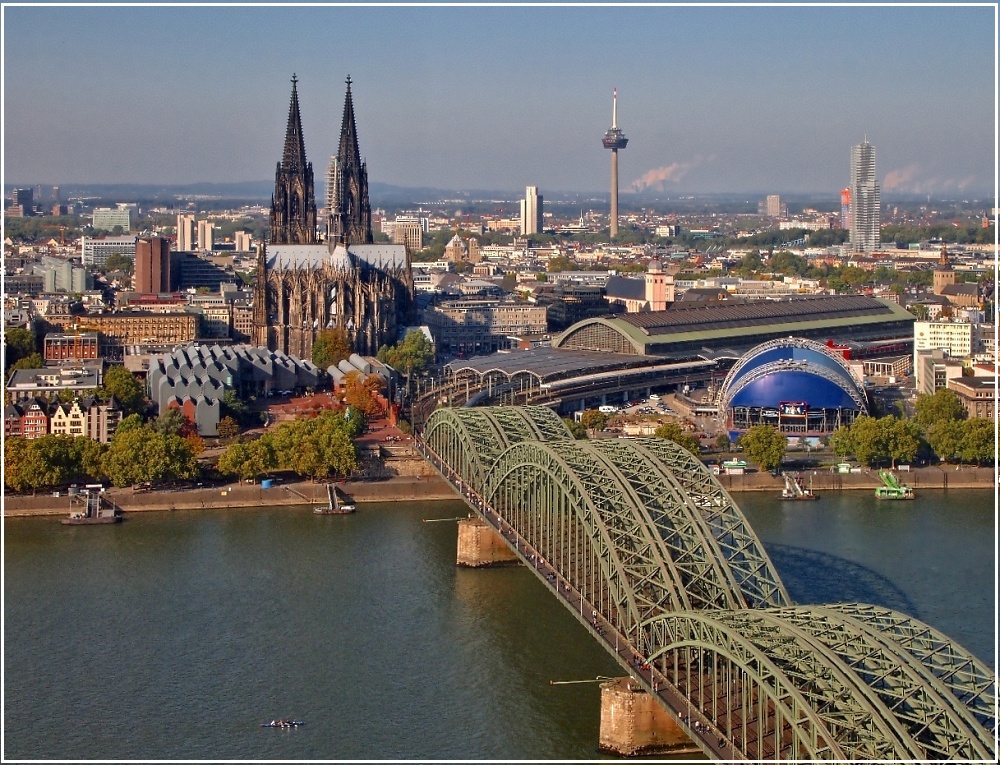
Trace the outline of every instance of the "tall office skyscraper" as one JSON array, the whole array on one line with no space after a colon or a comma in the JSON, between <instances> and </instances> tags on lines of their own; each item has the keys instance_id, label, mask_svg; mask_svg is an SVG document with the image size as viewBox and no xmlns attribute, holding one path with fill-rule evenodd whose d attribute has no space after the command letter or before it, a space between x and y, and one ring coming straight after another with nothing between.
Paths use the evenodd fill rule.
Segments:
<instances>
[{"instance_id":1,"label":"tall office skyscraper","mask_svg":"<svg viewBox=\"0 0 1000 765\"><path fill-rule=\"evenodd\" d=\"M214 246L214 224L207 220L198 221L198 246L200 250L207 251L211 251Z\"/></svg>"},{"instance_id":2,"label":"tall office skyscraper","mask_svg":"<svg viewBox=\"0 0 1000 765\"><path fill-rule=\"evenodd\" d=\"M624 134L617 126L617 91L615 87L613 95L613 115L612 126L602 139L603 147L612 151L611 164L611 199L610 222L610 236L615 237L618 232L618 150L626 148L628 141Z\"/></svg>"},{"instance_id":3,"label":"tall office skyscraper","mask_svg":"<svg viewBox=\"0 0 1000 765\"><path fill-rule=\"evenodd\" d=\"M139 239L136 243L136 250L134 270L134 291L144 294L155 294L170 291L170 245L168 240L158 237Z\"/></svg>"},{"instance_id":4,"label":"tall office skyscraper","mask_svg":"<svg viewBox=\"0 0 1000 765\"><path fill-rule=\"evenodd\" d=\"M852 252L871 252L880 249L880 189L876 177L876 156L875 147L868 143L867 136L861 144L853 146L851 150L851 181L850 185L851 201L850 242Z\"/></svg>"},{"instance_id":5,"label":"tall office skyscraper","mask_svg":"<svg viewBox=\"0 0 1000 765\"><path fill-rule=\"evenodd\" d=\"M520 210L522 235L541 233L543 226L543 197L538 194L537 186L528 186L526 189L525 198L521 200Z\"/></svg>"},{"instance_id":6,"label":"tall office skyscraper","mask_svg":"<svg viewBox=\"0 0 1000 765\"><path fill-rule=\"evenodd\" d=\"M195 227L195 216L192 214L179 214L177 217L177 250L183 252L190 252L194 250Z\"/></svg>"}]
</instances>

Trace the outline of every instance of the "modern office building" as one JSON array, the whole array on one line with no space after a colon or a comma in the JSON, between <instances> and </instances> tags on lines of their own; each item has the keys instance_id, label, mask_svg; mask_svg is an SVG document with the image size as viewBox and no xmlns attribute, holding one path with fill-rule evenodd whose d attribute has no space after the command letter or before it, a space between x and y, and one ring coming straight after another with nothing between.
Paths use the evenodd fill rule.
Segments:
<instances>
[{"instance_id":1,"label":"modern office building","mask_svg":"<svg viewBox=\"0 0 1000 765\"><path fill-rule=\"evenodd\" d=\"M13 189L11 197L14 207L20 207L22 216L32 216L34 213L33 189Z\"/></svg>"},{"instance_id":2,"label":"modern office building","mask_svg":"<svg viewBox=\"0 0 1000 765\"><path fill-rule=\"evenodd\" d=\"M177 251L189 252L194 250L195 222L195 216L192 214L179 214L177 217Z\"/></svg>"},{"instance_id":3,"label":"modern office building","mask_svg":"<svg viewBox=\"0 0 1000 765\"><path fill-rule=\"evenodd\" d=\"M236 231L234 234L235 251L240 252L251 252L253 248L253 237L251 232L243 231Z\"/></svg>"},{"instance_id":4,"label":"modern office building","mask_svg":"<svg viewBox=\"0 0 1000 765\"><path fill-rule=\"evenodd\" d=\"M120 205L116 208L95 208L92 217L92 225L94 229L112 231L116 226L121 228L122 231L129 231L131 227L131 209L126 205Z\"/></svg>"},{"instance_id":5,"label":"modern office building","mask_svg":"<svg viewBox=\"0 0 1000 765\"><path fill-rule=\"evenodd\" d=\"M123 255L134 258L136 250L137 237L133 236L119 236L115 237L94 238L82 237L81 241L82 257L82 262L85 267L102 268L105 264L108 257L114 254Z\"/></svg>"},{"instance_id":6,"label":"modern office building","mask_svg":"<svg viewBox=\"0 0 1000 765\"><path fill-rule=\"evenodd\" d=\"M615 87L613 95L613 115L612 126L606 133L602 140L604 148L611 150L611 199L610 222L610 237L615 237L618 232L618 150L626 148L628 141L623 132L617 127L617 91Z\"/></svg>"},{"instance_id":7,"label":"modern office building","mask_svg":"<svg viewBox=\"0 0 1000 765\"><path fill-rule=\"evenodd\" d=\"M950 356L963 357L971 355L974 349L974 327L969 321L956 321L942 320L940 321L915 321L913 326L914 336L914 355L920 352L939 349L947 352Z\"/></svg>"},{"instance_id":8,"label":"modern office building","mask_svg":"<svg viewBox=\"0 0 1000 765\"><path fill-rule=\"evenodd\" d=\"M863 142L851 148L851 182L850 186L851 204L850 241L851 250L855 252L872 252L880 249L880 188L876 176L876 150L865 138Z\"/></svg>"},{"instance_id":9,"label":"modern office building","mask_svg":"<svg viewBox=\"0 0 1000 765\"><path fill-rule=\"evenodd\" d=\"M395 244L401 244L405 246L410 253L415 252L422 249L422 243L423 229L420 221L414 218L398 216L393 224L392 229L391 241Z\"/></svg>"},{"instance_id":10,"label":"modern office building","mask_svg":"<svg viewBox=\"0 0 1000 765\"><path fill-rule=\"evenodd\" d=\"M171 283L170 268L171 264L170 247L169 241L160 237L139 239L136 245L136 252L134 272L134 290L141 294L155 294L169 291Z\"/></svg>"},{"instance_id":11,"label":"modern office building","mask_svg":"<svg viewBox=\"0 0 1000 765\"><path fill-rule=\"evenodd\" d=\"M33 274L43 276L43 291L48 292L61 292L82 293L94 288L93 276L88 269L69 260L49 255L43 255L39 264L33 265ZM12 291L10 285L10 277L7 277L8 291Z\"/></svg>"},{"instance_id":12,"label":"modern office building","mask_svg":"<svg viewBox=\"0 0 1000 765\"><path fill-rule=\"evenodd\" d=\"M521 200L520 207L521 231L522 235L536 234L542 232L543 220L543 197L538 194L537 186L527 186L525 194L525 198Z\"/></svg>"},{"instance_id":13,"label":"modern office building","mask_svg":"<svg viewBox=\"0 0 1000 765\"><path fill-rule=\"evenodd\" d=\"M769 217L781 217L782 213L782 206L781 195L767 195L765 202L765 214Z\"/></svg>"},{"instance_id":14,"label":"modern office building","mask_svg":"<svg viewBox=\"0 0 1000 765\"><path fill-rule=\"evenodd\" d=\"M198 221L197 227L198 241L198 248L203 251L212 251L214 243L214 227L213 223L207 220Z\"/></svg>"}]
</instances>

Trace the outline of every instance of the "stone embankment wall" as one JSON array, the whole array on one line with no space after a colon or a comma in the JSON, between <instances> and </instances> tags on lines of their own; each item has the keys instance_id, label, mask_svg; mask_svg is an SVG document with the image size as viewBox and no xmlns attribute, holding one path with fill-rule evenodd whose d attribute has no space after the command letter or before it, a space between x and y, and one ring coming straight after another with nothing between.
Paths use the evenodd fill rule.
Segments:
<instances>
[{"instance_id":1,"label":"stone embankment wall","mask_svg":"<svg viewBox=\"0 0 1000 765\"><path fill-rule=\"evenodd\" d=\"M955 466L933 466L895 473L900 481L907 484L916 490L925 489L993 488L997 484L995 471L991 468L975 468L964 466L957 470ZM858 489L872 491L882 483L876 470L865 470L860 473L841 474L832 472L828 469L807 470L796 474L804 488L811 486L816 492ZM755 472L742 475L717 475L721 484L731 493L747 491L772 491L780 493L784 485L783 479L766 472Z\"/></svg>"},{"instance_id":2,"label":"stone embankment wall","mask_svg":"<svg viewBox=\"0 0 1000 765\"><path fill-rule=\"evenodd\" d=\"M305 482L279 483L265 490L258 484L232 484L218 487L133 493L130 489L110 489L106 496L128 512L308 505L327 503L324 484ZM378 463L378 470L363 479L338 483L341 492L357 503L459 499L458 495L421 457L401 456L384 456ZM993 468L946 467L921 468L896 474L914 489L994 489L998 483ZM876 471L848 474L834 474L827 470L803 471L799 476L804 486L811 486L817 492L856 489L870 491L881 484ZM68 514L71 510L69 498L63 493L58 499L50 494L2 497L4 517ZM740 476L718 475L721 484L730 492L759 491L781 492L783 478L755 472Z\"/></svg>"},{"instance_id":3,"label":"stone embankment wall","mask_svg":"<svg viewBox=\"0 0 1000 765\"><path fill-rule=\"evenodd\" d=\"M135 493L130 489L110 489L105 496L127 512L162 511L220 508L244 509L261 507L318 505L327 503L325 484L307 482L278 483L266 489L257 484L233 484L219 487ZM454 490L441 477L400 476L386 480L350 481L336 484L341 494L356 502L384 502L459 499ZM58 498L51 495L23 496L4 496L3 511L5 517L40 515L64 515L71 511L70 500L64 493Z\"/></svg>"}]
</instances>

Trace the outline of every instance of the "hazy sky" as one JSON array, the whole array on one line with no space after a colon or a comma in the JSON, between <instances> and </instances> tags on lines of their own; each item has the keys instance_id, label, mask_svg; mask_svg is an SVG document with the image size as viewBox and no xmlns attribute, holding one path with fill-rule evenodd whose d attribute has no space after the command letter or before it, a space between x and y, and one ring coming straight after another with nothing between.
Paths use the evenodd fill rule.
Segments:
<instances>
[{"instance_id":1,"label":"hazy sky","mask_svg":"<svg viewBox=\"0 0 1000 765\"><path fill-rule=\"evenodd\" d=\"M4 182L25 184L226 182L271 179L281 154L293 72L297 75L307 153L319 182L338 141L347 74L351 75L361 149L372 182L460 189L517 189L533 184L550 197L559 191L606 191L611 160L599 141L612 122L612 88L619 90L619 124L631 142L620 154L621 189L650 188L668 193L837 191L848 183L850 147L866 137L877 149L877 174L885 190L943 195L993 193L996 168L996 23L994 7L585 7L6 7L4 11Z\"/></svg>"}]
</instances>

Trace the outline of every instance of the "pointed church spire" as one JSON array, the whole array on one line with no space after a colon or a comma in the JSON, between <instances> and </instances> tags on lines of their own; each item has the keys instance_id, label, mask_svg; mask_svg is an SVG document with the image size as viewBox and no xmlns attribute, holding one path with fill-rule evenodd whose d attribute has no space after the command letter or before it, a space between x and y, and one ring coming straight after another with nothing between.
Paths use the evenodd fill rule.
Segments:
<instances>
[{"instance_id":1,"label":"pointed church spire","mask_svg":"<svg viewBox=\"0 0 1000 765\"><path fill-rule=\"evenodd\" d=\"M277 166L269 222L269 242L285 244L297 243L308 244L316 242L316 209L312 166L306 160L297 90L297 77L293 75L288 121L282 157Z\"/></svg>"},{"instance_id":2,"label":"pointed church spire","mask_svg":"<svg viewBox=\"0 0 1000 765\"><path fill-rule=\"evenodd\" d=\"M297 77L294 73L292 79L292 88L284 148L281 163L282 169L292 172L298 172L304 170L306 166L306 158L297 91Z\"/></svg>"},{"instance_id":3,"label":"pointed church spire","mask_svg":"<svg viewBox=\"0 0 1000 765\"><path fill-rule=\"evenodd\" d=\"M334 180L335 186L331 199L331 206L328 227L329 240L343 245L372 243L371 211L368 193L368 182L366 165L361 159L358 143L350 75L346 81L347 87L339 146L336 158L332 161L329 176Z\"/></svg>"},{"instance_id":4,"label":"pointed church spire","mask_svg":"<svg viewBox=\"0 0 1000 765\"><path fill-rule=\"evenodd\" d=\"M349 74L345 82L347 86L338 155L342 162L347 161L360 163L360 156L351 88L351 78Z\"/></svg>"}]
</instances>

